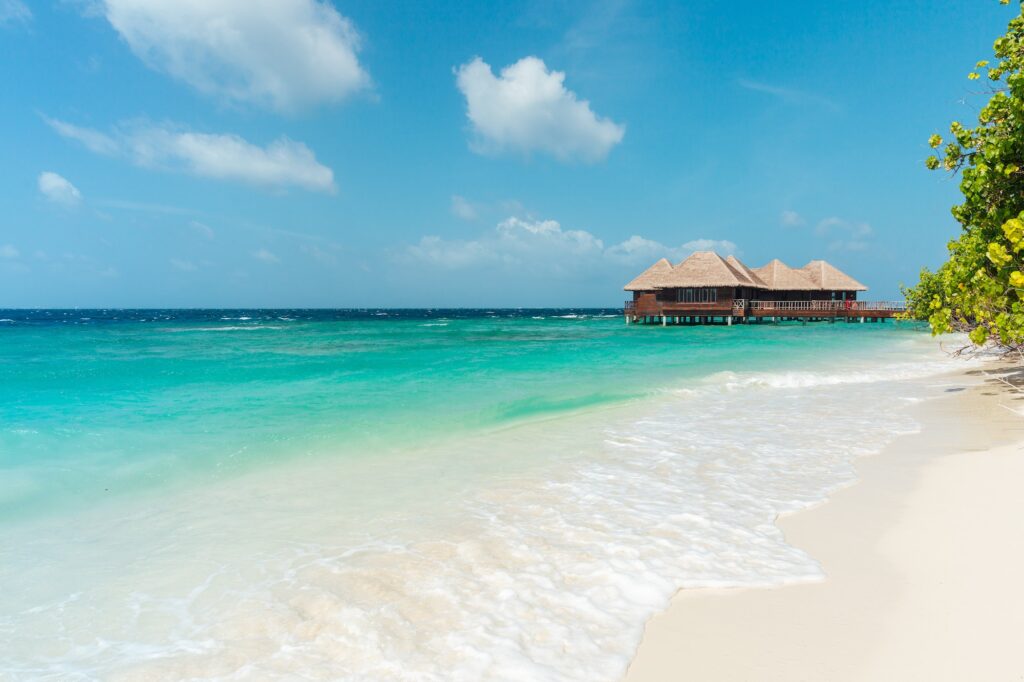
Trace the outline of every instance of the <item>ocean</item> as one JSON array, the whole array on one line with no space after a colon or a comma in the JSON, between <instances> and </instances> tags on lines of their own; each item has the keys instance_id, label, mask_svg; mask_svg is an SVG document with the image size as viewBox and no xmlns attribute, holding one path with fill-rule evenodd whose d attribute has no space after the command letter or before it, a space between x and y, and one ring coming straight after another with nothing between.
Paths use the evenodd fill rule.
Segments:
<instances>
[{"instance_id":1,"label":"ocean","mask_svg":"<svg viewBox=\"0 0 1024 682\"><path fill-rule=\"evenodd\" d=\"M907 408L943 393L943 374L961 367L918 325L826 323L663 328L624 324L619 310L0 310L0 680L346 679L361 680L616 680L626 669L648 620L682 587L776 585L824 578L816 560L786 543L774 519L824 501L831 492L856 480L853 461L918 428Z\"/></svg>"}]
</instances>

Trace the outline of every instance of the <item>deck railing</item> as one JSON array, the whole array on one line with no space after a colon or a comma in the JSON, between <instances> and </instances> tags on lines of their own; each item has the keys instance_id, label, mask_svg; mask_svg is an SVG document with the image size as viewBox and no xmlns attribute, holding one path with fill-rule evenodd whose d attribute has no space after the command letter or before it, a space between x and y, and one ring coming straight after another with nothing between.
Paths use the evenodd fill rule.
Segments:
<instances>
[{"instance_id":1,"label":"deck railing","mask_svg":"<svg viewBox=\"0 0 1024 682\"><path fill-rule=\"evenodd\" d=\"M735 314L768 315L790 312L801 314L819 312L826 313L845 312L852 314L859 312L901 312L907 309L904 301L844 301L822 300L800 301L780 301L735 299L731 304L731 308ZM659 312L647 314L658 314L662 311L668 313L674 310L684 309L718 308L724 306L714 302L693 302L658 301L650 303L643 303L643 308ZM624 312L635 313L638 307L636 301L628 300L624 302Z\"/></svg>"},{"instance_id":2,"label":"deck railing","mask_svg":"<svg viewBox=\"0 0 1024 682\"><path fill-rule=\"evenodd\" d=\"M886 311L899 312L905 310L905 303L898 301L842 301L822 300L800 301L759 301L750 301L750 309L752 313L765 310L810 312L817 311Z\"/></svg>"}]
</instances>

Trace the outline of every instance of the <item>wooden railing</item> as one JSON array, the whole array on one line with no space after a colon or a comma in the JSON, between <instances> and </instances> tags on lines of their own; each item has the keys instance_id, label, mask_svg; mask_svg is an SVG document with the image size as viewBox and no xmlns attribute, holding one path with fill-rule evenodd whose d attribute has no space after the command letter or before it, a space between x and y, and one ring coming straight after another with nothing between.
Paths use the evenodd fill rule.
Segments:
<instances>
[{"instance_id":1,"label":"wooden railing","mask_svg":"<svg viewBox=\"0 0 1024 682\"><path fill-rule=\"evenodd\" d=\"M640 307L644 314L672 314L684 309L689 310L731 309L735 315L776 315L790 313L804 316L818 312L829 314L845 313L853 315L860 312L902 312L907 308L904 301L844 301L822 300L798 301L781 301L736 299L731 302L689 302L667 301L642 301ZM624 311L628 314L636 314L638 310L637 301L628 300L624 302Z\"/></svg>"},{"instance_id":2,"label":"wooden railing","mask_svg":"<svg viewBox=\"0 0 1024 682\"><path fill-rule=\"evenodd\" d=\"M900 312L905 310L905 303L896 301L842 301L822 300L800 301L759 301L750 301L749 306L752 313L765 310L803 312L824 311L885 311Z\"/></svg>"},{"instance_id":3,"label":"wooden railing","mask_svg":"<svg viewBox=\"0 0 1024 682\"><path fill-rule=\"evenodd\" d=\"M665 310L682 309L701 309L714 310L727 309L734 306L734 302L727 299L721 302L715 301L684 301L668 300L640 301L640 308L647 309ZM637 301L629 300L624 303L624 310L627 312L632 312L637 310Z\"/></svg>"}]
</instances>

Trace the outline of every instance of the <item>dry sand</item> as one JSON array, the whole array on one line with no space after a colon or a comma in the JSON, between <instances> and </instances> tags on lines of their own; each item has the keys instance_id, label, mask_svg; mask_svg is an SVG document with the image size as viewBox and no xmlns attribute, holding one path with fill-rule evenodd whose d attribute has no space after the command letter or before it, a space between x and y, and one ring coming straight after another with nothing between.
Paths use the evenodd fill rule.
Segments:
<instances>
[{"instance_id":1,"label":"dry sand","mask_svg":"<svg viewBox=\"0 0 1024 682\"><path fill-rule=\"evenodd\" d=\"M939 388L945 396L917 408L922 433L900 438L884 453L857 461L860 482L835 494L826 504L779 520L788 540L820 560L828 577L823 582L770 589L692 590L678 592L669 609L650 621L626 682L703 681L945 681L983 681L1024 680L1024 397L991 380L979 385L976 376L964 375Z\"/></svg>"}]
</instances>

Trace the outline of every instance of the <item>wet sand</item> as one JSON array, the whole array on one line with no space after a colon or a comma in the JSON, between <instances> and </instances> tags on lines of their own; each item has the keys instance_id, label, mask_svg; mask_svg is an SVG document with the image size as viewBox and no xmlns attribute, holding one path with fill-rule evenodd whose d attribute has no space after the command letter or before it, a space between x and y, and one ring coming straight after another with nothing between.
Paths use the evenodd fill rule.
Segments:
<instances>
[{"instance_id":1,"label":"wet sand","mask_svg":"<svg viewBox=\"0 0 1024 682\"><path fill-rule=\"evenodd\" d=\"M789 542L819 559L828 577L822 582L769 589L685 590L677 594L668 610L648 621L643 641L626 677L627 682L701 681L986 680L1024 680L1024 395L974 371L935 382L942 397L915 408L922 432L897 439L881 454L860 459L857 464L860 482L837 493L820 506L778 520Z\"/></svg>"}]
</instances>

